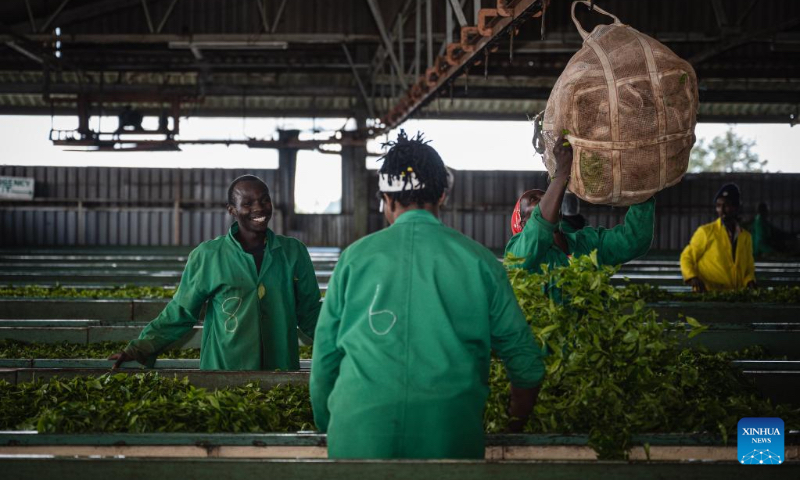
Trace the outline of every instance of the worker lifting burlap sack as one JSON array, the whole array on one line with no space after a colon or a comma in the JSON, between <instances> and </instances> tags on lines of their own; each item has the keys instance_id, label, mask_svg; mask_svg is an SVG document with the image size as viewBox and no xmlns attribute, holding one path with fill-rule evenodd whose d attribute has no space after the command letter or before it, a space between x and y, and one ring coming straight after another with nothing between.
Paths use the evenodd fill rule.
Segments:
<instances>
[{"instance_id":1,"label":"worker lifting burlap sack","mask_svg":"<svg viewBox=\"0 0 800 480\"><path fill-rule=\"evenodd\" d=\"M587 202L623 206L643 202L659 191L680 181L687 169L691 149L695 141L694 131L698 104L697 78L691 65L659 42L627 25L622 24L618 18L594 5L594 10L613 18L613 24L596 26L590 34L584 30L575 16L576 3L590 4L587 0L572 3L572 18L584 42L583 46L570 60L551 92L546 109L535 121L542 131L537 147L551 176L555 174L555 161L552 151L557 138L564 132L573 149L573 161L568 189Z\"/></svg>"}]
</instances>

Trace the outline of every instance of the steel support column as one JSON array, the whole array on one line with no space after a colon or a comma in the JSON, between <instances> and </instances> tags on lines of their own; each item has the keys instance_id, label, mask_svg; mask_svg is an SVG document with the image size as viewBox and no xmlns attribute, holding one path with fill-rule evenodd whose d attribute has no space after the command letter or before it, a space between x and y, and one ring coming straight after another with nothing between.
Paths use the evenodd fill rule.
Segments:
<instances>
[{"instance_id":1,"label":"steel support column","mask_svg":"<svg viewBox=\"0 0 800 480\"><path fill-rule=\"evenodd\" d=\"M427 56L427 61L426 68L429 68L433 66L433 44L432 21L432 0L426 0L426 34Z\"/></svg>"},{"instance_id":2,"label":"steel support column","mask_svg":"<svg viewBox=\"0 0 800 480\"><path fill-rule=\"evenodd\" d=\"M368 234L369 200L368 182L370 173L366 166L366 159L367 153L365 140L358 141L354 138L342 147L342 177L343 181L342 190L342 213L352 215L353 220L351 234L347 242L351 243ZM363 130L366 126L364 118L356 118L358 130ZM344 132L344 134L353 136L357 132Z\"/></svg>"},{"instance_id":3,"label":"steel support column","mask_svg":"<svg viewBox=\"0 0 800 480\"><path fill-rule=\"evenodd\" d=\"M278 149L279 157L279 166L278 170L279 186L278 196L273 197L273 202L277 202L278 207L282 213L283 227L282 235L290 235L296 230L295 213L295 192L296 162L298 149L291 147L282 147ZM299 130L281 130L279 133L279 140L283 142L299 141Z\"/></svg>"},{"instance_id":4,"label":"steel support column","mask_svg":"<svg viewBox=\"0 0 800 480\"><path fill-rule=\"evenodd\" d=\"M421 51L421 38L422 34L421 30L422 16L422 0L416 0L415 26L414 55L414 74L416 78L420 75Z\"/></svg>"}]
</instances>

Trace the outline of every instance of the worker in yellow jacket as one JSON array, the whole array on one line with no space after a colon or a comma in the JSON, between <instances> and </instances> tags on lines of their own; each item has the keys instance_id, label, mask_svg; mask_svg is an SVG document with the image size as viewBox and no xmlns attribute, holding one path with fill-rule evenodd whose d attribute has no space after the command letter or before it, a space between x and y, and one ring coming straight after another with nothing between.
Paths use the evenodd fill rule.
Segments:
<instances>
[{"instance_id":1,"label":"worker in yellow jacket","mask_svg":"<svg viewBox=\"0 0 800 480\"><path fill-rule=\"evenodd\" d=\"M715 196L715 206L719 218L713 222L700 226L694 234L689 244L681 254L681 268L684 281L697 292L728 290L736 290L755 287L755 272L751 234L740 227L738 216L740 205L740 189L734 184L725 184Z\"/></svg>"}]
</instances>

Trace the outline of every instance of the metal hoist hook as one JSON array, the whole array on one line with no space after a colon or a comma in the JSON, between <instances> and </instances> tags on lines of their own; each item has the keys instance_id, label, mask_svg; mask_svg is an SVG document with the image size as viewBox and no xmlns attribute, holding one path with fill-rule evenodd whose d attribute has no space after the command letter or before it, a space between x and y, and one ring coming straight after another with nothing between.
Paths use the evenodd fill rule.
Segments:
<instances>
[{"instance_id":1,"label":"metal hoist hook","mask_svg":"<svg viewBox=\"0 0 800 480\"><path fill-rule=\"evenodd\" d=\"M533 118L534 128L534 133L532 141L533 146L536 152L544 155L546 148L542 133L542 129L543 117L545 112L543 110Z\"/></svg>"},{"instance_id":2,"label":"metal hoist hook","mask_svg":"<svg viewBox=\"0 0 800 480\"><path fill-rule=\"evenodd\" d=\"M542 5L541 27L540 31L541 39L543 42L545 40L546 32L545 23L546 13L548 2L545 0L543 0Z\"/></svg>"},{"instance_id":3,"label":"metal hoist hook","mask_svg":"<svg viewBox=\"0 0 800 480\"><path fill-rule=\"evenodd\" d=\"M510 34L509 55L509 62L513 62L514 39L515 33L515 27L512 19L512 21L510 27Z\"/></svg>"},{"instance_id":4,"label":"metal hoist hook","mask_svg":"<svg viewBox=\"0 0 800 480\"><path fill-rule=\"evenodd\" d=\"M450 102L450 106L453 106L454 100L454 80L451 80L449 84Z\"/></svg>"}]
</instances>

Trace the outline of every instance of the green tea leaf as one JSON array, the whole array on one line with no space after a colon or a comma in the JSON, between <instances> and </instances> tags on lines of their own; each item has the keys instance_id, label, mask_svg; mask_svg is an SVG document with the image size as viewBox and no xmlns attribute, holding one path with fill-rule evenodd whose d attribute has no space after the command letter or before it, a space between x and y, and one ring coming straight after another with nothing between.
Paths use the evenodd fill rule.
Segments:
<instances>
[{"instance_id":1,"label":"green tea leaf","mask_svg":"<svg viewBox=\"0 0 800 480\"><path fill-rule=\"evenodd\" d=\"M696 328L702 328L702 325L695 318L691 317L685 317L687 323L693 327Z\"/></svg>"}]
</instances>

